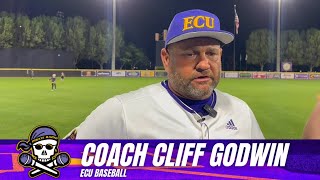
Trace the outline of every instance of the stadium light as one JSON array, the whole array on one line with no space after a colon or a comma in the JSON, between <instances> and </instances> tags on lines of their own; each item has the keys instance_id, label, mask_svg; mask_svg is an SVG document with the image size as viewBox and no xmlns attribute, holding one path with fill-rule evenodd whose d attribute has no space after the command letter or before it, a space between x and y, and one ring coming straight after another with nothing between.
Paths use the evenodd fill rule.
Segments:
<instances>
[{"instance_id":1,"label":"stadium light","mask_svg":"<svg viewBox=\"0 0 320 180\"><path fill-rule=\"evenodd\" d=\"M276 57L276 71L279 72L280 72L280 35L281 33L280 34L281 27L280 29L281 23L280 24L281 16L281 0L278 0L278 10L277 25L277 42Z\"/></svg>"},{"instance_id":2,"label":"stadium light","mask_svg":"<svg viewBox=\"0 0 320 180\"><path fill-rule=\"evenodd\" d=\"M115 48L116 40L116 31L115 33L116 29L115 30L116 26L116 0L113 0L113 12L112 10L113 14L113 35L112 50L112 60L111 69L114 70L115 70L115 52L116 46Z\"/></svg>"}]
</instances>

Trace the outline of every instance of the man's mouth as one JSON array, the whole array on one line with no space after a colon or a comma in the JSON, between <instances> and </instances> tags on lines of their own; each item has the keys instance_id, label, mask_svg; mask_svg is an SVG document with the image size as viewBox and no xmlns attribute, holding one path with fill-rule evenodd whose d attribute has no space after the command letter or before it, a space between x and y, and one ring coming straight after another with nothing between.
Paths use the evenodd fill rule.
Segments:
<instances>
[{"instance_id":1,"label":"man's mouth","mask_svg":"<svg viewBox=\"0 0 320 180\"><path fill-rule=\"evenodd\" d=\"M200 79L209 78L209 76L200 76L195 79Z\"/></svg>"},{"instance_id":2,"label":"man's mouth","mask_svg":"<svg viewBox=\"0 0 320 180\"><path fill-rule=\"evenodd\" d=\"M195 78L194 81L199 82L205 82L210 81L211 78L208 76L199 76Z\"/></svg>"}]
</instances>

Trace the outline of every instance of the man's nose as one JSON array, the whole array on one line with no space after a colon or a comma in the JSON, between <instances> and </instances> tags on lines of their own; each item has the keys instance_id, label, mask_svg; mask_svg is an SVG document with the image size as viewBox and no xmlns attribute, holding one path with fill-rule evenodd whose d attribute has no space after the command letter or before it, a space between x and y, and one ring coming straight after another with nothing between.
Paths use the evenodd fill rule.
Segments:
<instances>
[{"instance_id":1,"label":"man's nose","mask_svg":"<svg viewBox=\"0 0 320 180\"><path fill-rule=\"evenodd\" d=\"M199 55L198 58L198 62L196 68L197 70L201 72L202 71L204 71L210 68L210 65L208 57L203 53Z\"/></svg>"}]
</instances>

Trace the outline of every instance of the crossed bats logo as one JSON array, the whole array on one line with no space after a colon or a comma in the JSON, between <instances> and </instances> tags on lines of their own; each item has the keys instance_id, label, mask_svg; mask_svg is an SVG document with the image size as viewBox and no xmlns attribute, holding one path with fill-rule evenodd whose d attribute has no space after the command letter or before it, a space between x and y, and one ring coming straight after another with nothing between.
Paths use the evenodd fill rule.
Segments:
<instances>
[{"instance_id":1,"label":"crossed bats logo","mask_svg":"<svg viewBox=\"0 0 320 180\"><path fill-rule=\"evenodd\" d=\"M68 153L59 151L59 137L57 131L53 127L47 126L38 126L30 133L28 141L20 141L17 145L16 149L24 151L18 156L18 161L21 166L28 167L32 167L33 169L29 171L29 176L33 178L45 173L53 177L58 178L60 175L60 171L55 169L67 166L70 162L70 156Z\"/></svg>"}]
</instances>

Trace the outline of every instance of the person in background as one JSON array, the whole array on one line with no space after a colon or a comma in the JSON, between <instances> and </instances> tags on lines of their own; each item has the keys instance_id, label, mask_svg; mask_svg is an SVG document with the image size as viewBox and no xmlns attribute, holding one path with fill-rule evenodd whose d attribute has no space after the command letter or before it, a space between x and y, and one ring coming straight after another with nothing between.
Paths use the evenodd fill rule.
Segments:
<instances>
[{"instance_id":1,"label":"person in background","mask_svg":"<svg viewBox=\"0 0 320 180\"><path fill-rule=\"evenodd\" d=\"M65 76L64 72L61 72L61 80L63 81L65 77Z\"/></svg>"},{"instance_id":2,"label":"person in background","mask_svg":"<svg viewBox=\"0 0 320 180\"><path fill-rule=\"evenodd\" d=\"M48 80L51 81L51 87L52 87L51 91L57 90L56 89L56 74L52 74L51 78Z\"/></svg>"},{"instance_id":3,"label":"person in background","mask_svg":"<svg viewBox=\"0 0 320 180\"><path fill-rule=\"evenodd\" d=\"M30 74L32 81L34 78L34 72L31 68Z\"/></svg>"}]
</instances>

